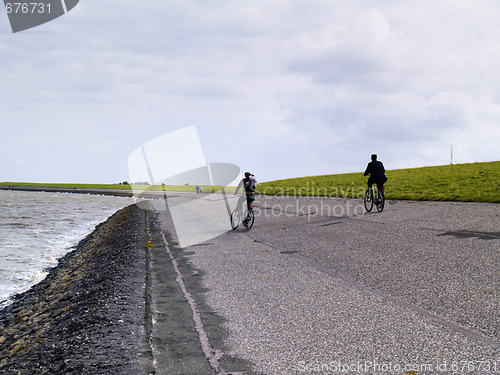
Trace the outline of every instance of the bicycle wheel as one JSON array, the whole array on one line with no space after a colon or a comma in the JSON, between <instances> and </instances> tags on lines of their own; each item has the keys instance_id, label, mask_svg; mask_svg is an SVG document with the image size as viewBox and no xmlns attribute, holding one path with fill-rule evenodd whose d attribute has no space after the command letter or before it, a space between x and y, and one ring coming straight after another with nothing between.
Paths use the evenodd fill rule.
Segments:
<instances>
[{"instance_id":1,"label":"bicycle wheel","mask_svg":"<svg viewBox=\"0 0 500 375\"><path fill-rule=\"evenodd\" d=\"M371 212L371 211L373 207L373 197L371 192L370 189L367 189L364 196L364 205L367 212Z\"/></svg>"},{"instance_id":2,"label":"bicycle wheel","mask_svg":"<svg viewBox=\"0 0 500 375\"><path fill-rule=\"evenodd\" d=\"M238 227L241 221L241 216L239 211L237 208L233 210L230 220L231 220L231 226L233 230L236 230Z\"/></svg>"},{"instance_id":3,"label":"bicycle wheel","mask_svg":"<svg viewBox=\"0 0 500 375\"><path fill-rule=\"evenodd\" d=\"M377 210L378 212L382 212L384 208L385 202L385 195L383 189L381 189L377 188L377 197L378 195L377 204Z\"/></svg>"},{"instance_id":4,"label":"bicycle wheel","mask_svg":"<svg viewBox=\"0 0 500 375\"><path fill-rule=\"evenodd\" d=\"M249 219L247 220L247 224L245 226L246 229L248 230L252 228L254 224L254 220L255 218L253 210L252 209L249 213Z\"/></svg>"}]
</instances>

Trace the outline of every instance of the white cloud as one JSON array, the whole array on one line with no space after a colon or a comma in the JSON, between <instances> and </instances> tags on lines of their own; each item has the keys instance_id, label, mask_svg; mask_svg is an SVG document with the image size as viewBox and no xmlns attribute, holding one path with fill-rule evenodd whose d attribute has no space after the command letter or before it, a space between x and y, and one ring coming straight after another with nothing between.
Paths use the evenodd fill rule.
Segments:
<instances>
[{"instance_id":1,"label":"white cloud","mask_svg":"<svg viewBox=\"0 0 500 375\"><path fill-rule=\"evenodd\" d=\"M0 180L41 178L57 180L114 182L126 179L128 153L146 141L183 127L196 124L208 162L231 162L260 173L259 180L328 173L362 170L370 153L377 151L388 165L406 167L448 163L450 145L454 144L457 162L498 159L500 82L499 5L492 1L407 1L403 3L358 0L347 3L318 0L303 3L286 0L273 2L215 1L133 1L87 0L63 17L29 32L0 35L2 62L0 97L4 150L17 150L26 162L22 167L9 163L2 165Z\"/></svg>"}]
</instances>

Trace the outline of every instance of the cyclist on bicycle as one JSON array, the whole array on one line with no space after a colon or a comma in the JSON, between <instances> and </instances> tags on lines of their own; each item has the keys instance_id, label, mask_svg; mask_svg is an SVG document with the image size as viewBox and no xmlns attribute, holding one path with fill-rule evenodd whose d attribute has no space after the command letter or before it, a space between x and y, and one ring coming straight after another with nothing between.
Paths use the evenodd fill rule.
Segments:
<instances>
[{"instance_id":1,"label":"cyclist on bicycle","mask_svg":"<svg viewBox=\"0 0 500 375\"><path fill-rule=\"evenodd\" d=\"M247 222L250 217L250 212L253 208L253 203L255 200L255 193L257 181L252 173L248 172L245 172L245 177L241 180L236 189L234 194L236 195L243 186L245 190L245 192L248 210L247 218L242 222L246 226ZM244 200L243 195L238 202L238 206L242 205Z\"/></svg>"},{"instance_id":2,"label":"cyclist on bicycle","mask_svg":"<svg viewBox=\"0 0 500 375\"><path fill-rule=\"evenodd\" d=\"M388 180L385 174L385 169L382 162L377 160L377 155L372 153L371 157L371 161L368 165L364 173L364 176L370 175L368 182L368 187L372 189L373 183L377 184L377 188L384 189L384 183Z\"/></svg>"}]
</instances>

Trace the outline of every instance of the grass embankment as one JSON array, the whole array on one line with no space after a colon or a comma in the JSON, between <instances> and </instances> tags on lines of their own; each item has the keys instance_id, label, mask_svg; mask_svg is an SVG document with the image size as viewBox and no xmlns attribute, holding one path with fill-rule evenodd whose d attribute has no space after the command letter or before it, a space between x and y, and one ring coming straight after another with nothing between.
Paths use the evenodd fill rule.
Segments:
<instances>
[{"instance_id":1,"label":"grass embankment","mask_svg":"<svg viewBox=\"0 0 500 375\"><path fill-rule=\"evenodd\" d=\"M389 179L386 185L386 199L450 201L470 201L500 203L500 161L490 162L450 165L394 170L389 170L385 173ZM363 172L342 174L304 177L259 183L257 192L261 194L358 198L362 197L366 188L367 177L363 177ZM46 187L70 189L112 189L131 190L174 191L196 192L196 185L136 185L104 184L29 183L9 182L4 182L0 185L35 187ZM218 186L203 186L203 192L221 191L222 187ZM226 192L232 193L236 187L225 187Z\"/></svg>"},{"instance_id":2,"label":"grass embankment","mask_svg":"<svg viewBox=\"0 0 500 375\"><path fill-rule=\"evenodd\" d=\"M495 162L475 163L392 170L385 171L389 180L386 185L386 199L417 200L479 202L485 202L500 203L500 161ZM367 178L363 176L363 172L353 173L305 177L259 183L258 190L261 194L266 194L361 198L366 188Z\"/></svg>"}]
</instances>

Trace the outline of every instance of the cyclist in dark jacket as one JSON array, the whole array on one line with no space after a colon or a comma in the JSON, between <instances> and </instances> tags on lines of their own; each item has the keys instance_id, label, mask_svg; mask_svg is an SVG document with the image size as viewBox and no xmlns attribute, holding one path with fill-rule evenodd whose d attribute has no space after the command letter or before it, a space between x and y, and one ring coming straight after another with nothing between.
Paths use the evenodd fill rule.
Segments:
<instances>
[{"instance_id":1,"label":"cyclist in dark jacket","mask_svg":"<svg viewBox=\"0 0 500 375\"><path fill-rule=\"evenodd\" d=\"M372 153L371 157L371 161L368 165L364 173L364 176L370 175L368 182L368 186L370 189L375 182L378 188L383 188L384 183L387 181L387 177L385 175L385 169L382 162L377 160L377 155Z\"/></svg>"},{"instance_id":2,"label":"cyclist in dark jacket","mask_svg":"<svg viewBox=\"0 0 500 375\"><path fill-rule=\"evenodd\" d=\"M257 182L254 175L249 172L245 172L245 176L240 182L236 189L234 194L236 195L243 186L245 191L246 200L248 209L248 213L247 218L242 222L246 226L247 222L250 217L250 211L253 210L253 203L255 200L255 191ZM238 208L242 205L245 200L245 198L242 196L238 202Z\"/></svg>"}]
</instances>

